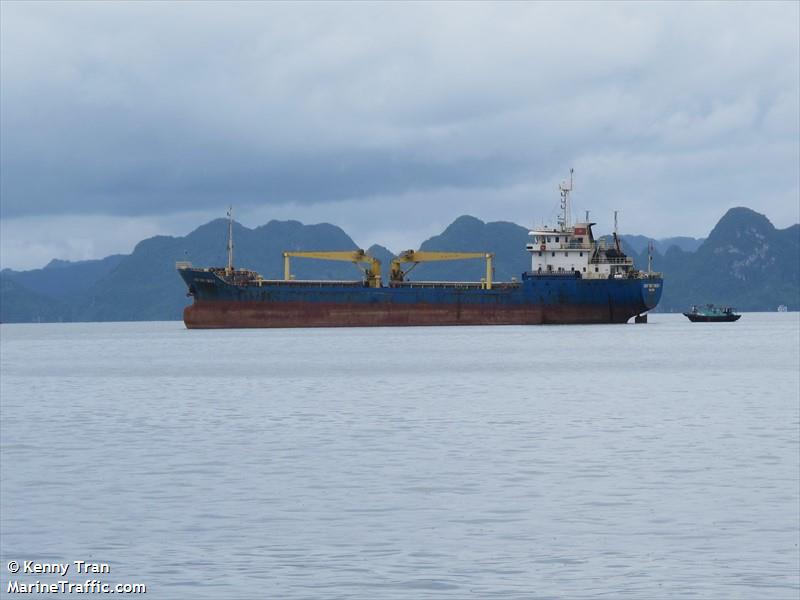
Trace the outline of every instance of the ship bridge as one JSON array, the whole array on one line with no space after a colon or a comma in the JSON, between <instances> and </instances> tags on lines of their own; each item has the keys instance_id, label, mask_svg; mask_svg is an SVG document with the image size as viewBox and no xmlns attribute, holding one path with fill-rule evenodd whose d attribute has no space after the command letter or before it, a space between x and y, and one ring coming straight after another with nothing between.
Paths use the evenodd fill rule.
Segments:
<instances>
[{"instance_id":1,"label":"ship bridge","mask_svg":"<svg viewBox=\"0 0 800 600\"><path fill-rule=\"evenodd\" d=\"M535 274L579 274L583 278L627 277L634 269L633 260L622 252L618 238L611 241L594 239L592 227L596 223L584 222L560 229L554 228L537 228L529 232L531 239L526 248L532 255L531 272Z\"/></svg>"},{"instance_id":2,"label":"ship bridge","mask_svg":"<svg viewBox=\"0 0 800 600\"><path fill-rule=\"evenodd\" d=\"M616 217L613 238L610 242L604 239L595 240L592 228L596 223L588 221L588 211L586 221L571 224L569 195L573 188L572 173L571 169L569 183L563 182L560 186L562 214L558 217L558 227L538 227L529 232L531 239L526 248L531 254L531 275L567 275L589 278L630 277L637 273L634 267L633 260L624 254L617 234Z\"/></svg>"}]
</instances>

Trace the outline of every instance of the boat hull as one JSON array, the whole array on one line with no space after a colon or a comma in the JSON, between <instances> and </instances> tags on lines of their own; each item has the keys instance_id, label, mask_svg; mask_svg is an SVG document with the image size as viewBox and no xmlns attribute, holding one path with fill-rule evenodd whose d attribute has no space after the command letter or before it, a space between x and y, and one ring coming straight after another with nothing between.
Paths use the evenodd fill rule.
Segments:
<instances>
[{"instance_id":1,"label":"boat hull","mask_svg":"<svg viewBox=\"0 0 800 600\"><path fill-rule=\"evenodd\" d=\"M742 316L737 314L729 315L724 315L714 316L697 314L687 313L682 313L692 322L735 322Z\"/></svg>"},{"instance_id":2,"label":"boat hull","mask_svg":"<svg viewBox=\"0 0 800 600\"><path fill-rule=\"evenodd\" d=\"M433 304L406 306L366 306L355 304L311 303L201 302L186 307L183 317L187 328L274 328L323 327L484 325L588 324L597 323L624 323L641 312L637 306L616 306L612 311L606 306L554 306L492 307Z\"/></svg>"},{"instance_id":3,"label":"boat hull","mask_svg":"<svg viewBox=\"0 0 800 600\"><path fill-rule=\"evenodd\" d=\"M398 326L505 325L624 323L654 307L660 298L662 283L660 279L589 280L570 277L524 277L521 283L500 285L496 289L488 290L455 284L434 286L426 285L378 288L369 288L342 282L265 282L261 285L233 286L207 272L186 270L182 274L195 301L185 308L183 316L186 327L192 329Z\"/></svg>"}]
</instances>

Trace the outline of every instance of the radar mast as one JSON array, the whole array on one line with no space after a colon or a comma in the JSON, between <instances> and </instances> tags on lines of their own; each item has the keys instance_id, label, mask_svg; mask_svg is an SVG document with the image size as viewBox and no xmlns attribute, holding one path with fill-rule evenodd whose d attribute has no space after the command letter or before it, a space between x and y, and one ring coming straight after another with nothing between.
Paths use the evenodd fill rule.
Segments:
<instances>
[{"instance_id":1,"label":"radar mast","mask_svg":"<svg viewBox=\"0 0 800 600\"><path fill-rule=\"evenodd\" d=\"M571 222L570 207L570 202L569 195L573 188L573 180L574 168L570 168L570 179L568 184L564 180L559 187L561 195L561 203L562 215L559 217L558 222L563 232L569 227Z\"/></svg>"},{"instance_id":2,"label":"radar mast","mask_svg":"<svg viewBox=\"0 0 800 600\"><path fill-rule=\"evenodd\" d=\"M227 213L228 219L228 230L227 253L227 260L226 273L230 274L234 271L233 260L233 232L232 208L230 205Z\"/></svg>"}]
</instances>

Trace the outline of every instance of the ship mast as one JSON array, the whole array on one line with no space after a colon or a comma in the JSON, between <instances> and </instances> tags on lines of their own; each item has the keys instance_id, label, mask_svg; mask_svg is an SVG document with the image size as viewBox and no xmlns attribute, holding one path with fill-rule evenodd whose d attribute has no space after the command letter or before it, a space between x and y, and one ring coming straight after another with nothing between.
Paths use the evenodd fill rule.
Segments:
<instances>
[{"instance_id":1,"label":"ship mast","mask_svg":"<svg viewBox=\"0 0 800 600\"><path fill-rule=\"evenodd\" d=\"M570 223L570 211L569 194L573 188L573 178L574 168L570 168L570 180L568 186L566 182L562 182L559 187L561 194L561 203L562 215L558 220L560 226L562 231L566 230Z\"/></svg>"},{"instance_id":2,"label":"ship mast","mask_svg":"<svg viewBox=\"0 0 800 600\"><path fill-rule=\"evenodd\" d=\"M227 259L226 274L230 274L234 271L233 262L233 230L232 223L233 225L232 214L232 206L229 206L229 209L227 213L228 219L228 230L227 253Z\"/></svg>"}]
</instances>

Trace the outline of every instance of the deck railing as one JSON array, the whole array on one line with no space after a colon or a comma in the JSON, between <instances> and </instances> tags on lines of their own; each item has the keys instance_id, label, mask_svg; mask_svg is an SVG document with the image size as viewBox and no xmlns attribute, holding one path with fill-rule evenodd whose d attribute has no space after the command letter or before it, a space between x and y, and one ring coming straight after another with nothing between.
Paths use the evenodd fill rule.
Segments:
<instances>
[{"instance_id":1,"label":"deck railing","mask_svg":"<svg viewBox=\"0 0 800 600\"><path fill-rule=\"evenodd\" d=\"M602 257L594 258L590 260L590 264L602 264L625 265L634 265L633 260L629 257L614 258Z\"/></svg>"},{"instance_id":2,"label":"deck railing","mask_svg":"<svg viewBox=\"0 0 800 600\"><path fill-rule=\"evenodd\" d=\"M365 282L358 280L297 280L293 279L287 280L282 279L278 280L259 279L251 282L259 287L268 286L280 286L303 287L328 287L333 285L347 287L365 287Z\"/></svg>"},{"instance_id":3,"label":"deck railing","mask_svg":"<svg viewBox=\"0 0 800 600\"><path fill-rule=\"evenodd\" d=\"M402 282L392 282L389 287L418 288L431 288L482 289L486 288L486 283L482 281L480 282L456 281L406 281ZM498 282L492 281L492 289L512 289L521 286L520 282Z\"/></svg>"}]
</instances>

